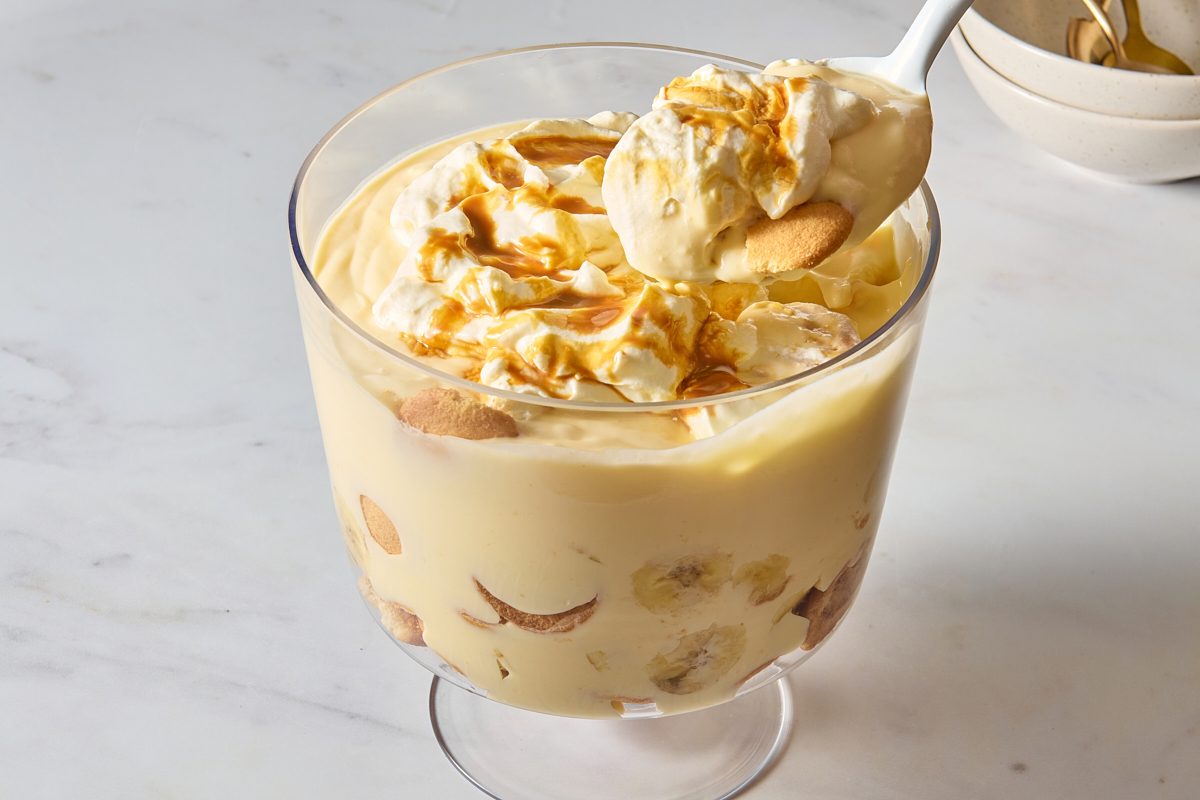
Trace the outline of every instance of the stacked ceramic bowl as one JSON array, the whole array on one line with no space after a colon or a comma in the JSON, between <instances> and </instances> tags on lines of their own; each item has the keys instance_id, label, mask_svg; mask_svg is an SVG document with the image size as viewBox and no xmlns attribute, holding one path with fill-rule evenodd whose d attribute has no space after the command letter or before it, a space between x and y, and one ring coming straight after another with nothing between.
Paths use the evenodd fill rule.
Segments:
<instances>
[{"instance_id":1,"label":"stacked ceramic bowl","mask_svg":"<svg viewBox=\"0 0 1200 800\"><path fill-rule=\"evenodd\" d=\"M977 0L952 37L953 47L971 83L991 110L1008 126L1052 154L1080 166L1123 180L1146 183L1171 181L1200 176L1200 75L1154 74L1115 69L1069 58L1066 54L1068 21L1089 15L1081 0ZM1145 32L1154 43L1173 52L1194 70L1200 72L1200 0L1141 0L1140 17ZM1112 1L1110 11L1119 33L1125 32L1121 0Z\"/></svg>"}]
</instances>

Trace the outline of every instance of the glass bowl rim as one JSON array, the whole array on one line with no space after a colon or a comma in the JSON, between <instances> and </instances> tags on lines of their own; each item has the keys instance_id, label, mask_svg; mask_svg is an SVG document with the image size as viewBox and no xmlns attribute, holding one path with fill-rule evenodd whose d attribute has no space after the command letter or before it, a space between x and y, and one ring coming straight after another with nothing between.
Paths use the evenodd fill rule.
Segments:
<instances>
[{"instance_id":1,"label":"glass bowl rim","mask_svg":"<svg viewBox=\"0 0 1200 800\"><path fill-rule=\"evenodd\" d=\"M709 51L640 42L607 41L603 42L576 42L535 45L480 54L429 69L391 86L363 103L345 116L324 134L303 161L293 184L288 205L288 223L293 262L327 310L366 344L409 367L449 385L521 404L586 411L622 412L665 411L711 406L772 393L793 385L804 385L848 362L863 357L913 313L927 294L938 263L941 244L941 220L931 189L924 179L914 195L919 195L927 211L929 228L929 248L917 282L901 307L879 328L852 348L810 369L767 383L708 397L649 402L603 402L568 400L521 393L492 387L440 370L388 345L363 329L337 306L318 283L303 253L296 221L299 198L310 169L329 143L354 120L390 96L428 78L481 62L521 55L569 49L637 49L711 58L761 71L764 66L748 60Z\"/></svg>"}]
</instances>

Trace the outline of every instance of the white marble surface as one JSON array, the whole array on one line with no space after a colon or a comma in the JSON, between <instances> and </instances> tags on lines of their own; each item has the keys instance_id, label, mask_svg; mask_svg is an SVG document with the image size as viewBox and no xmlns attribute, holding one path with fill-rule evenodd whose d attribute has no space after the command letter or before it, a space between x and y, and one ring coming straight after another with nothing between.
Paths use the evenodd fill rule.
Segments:
<instances>
[{"instance_id":1,"label":"white marble surface","mask_svg":"<svg viewBox=\"0 0 1200 800\"><path fill-rule=\"evenodd\" d=\"M297 165L325 128L362 100L415 71L476 52L554 40L621 39L677 43L754 58L884 51L901 33L918 2L765 0L734 16L720 11L729 2L313 2L4 0L0 23L0 595L0 796L8 798L480 797L440 756L426 721L427 676L389 643L360 608L335 529L291 290L285 226L285 199ZM930 178L945 216L944 258L879 547L860 603L832 644L792 677L800 723L783 762L747 798L1194 798L1200 795L1200 394L1196 302L1200 295L1200 182L1140 188L1102 182L1059 164L999 127L946 56L930 81L938 125Z\"/></svg>"}]
</instances>

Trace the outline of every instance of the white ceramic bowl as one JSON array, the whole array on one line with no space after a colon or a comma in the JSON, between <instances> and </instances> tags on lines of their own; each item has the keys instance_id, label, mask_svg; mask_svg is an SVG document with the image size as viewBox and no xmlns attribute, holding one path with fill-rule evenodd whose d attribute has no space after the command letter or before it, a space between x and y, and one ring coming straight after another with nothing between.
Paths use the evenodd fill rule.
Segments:
<instances>
[{"instance_id":1,"label":"white ceramic bowl","mask_svg":"<svg viewBox=\"0 0 1200 800\"><path fill-rule=\"evenodd\" d=\"M1018 86L991 69L971 48L958 29L951 36L952 46L969 79L985 103L1007 126L1052 154L1072 163L1126 181L1145 183L1160 183L1200 176L1200 120L1146 120L1107 115L1079 109L1034 94Z\"/></svg>"},{"instance_id":2,"label":"white ceramic bowl","mask_svg":"<svg viewBox=\"0 0 1200 800\"><path fill-rule=\"evenodd\" d=\"M1159 75L1120 70L1080 62L1066 56L1066 26L1070 17L1087 17L1087 11L1081 0L978 0L961 20L961 28L972 49L995 71L1031 92L1084 110L1145 119L1200 119L1200 76ZM1152 41L1171 50L1194 69L1200 68L1200 4L1194 0L1142 0L1142 23ZM1120 31L1125 30L1121 2L1112 2L1110 9Z\"/></svg>"}]
</instances>

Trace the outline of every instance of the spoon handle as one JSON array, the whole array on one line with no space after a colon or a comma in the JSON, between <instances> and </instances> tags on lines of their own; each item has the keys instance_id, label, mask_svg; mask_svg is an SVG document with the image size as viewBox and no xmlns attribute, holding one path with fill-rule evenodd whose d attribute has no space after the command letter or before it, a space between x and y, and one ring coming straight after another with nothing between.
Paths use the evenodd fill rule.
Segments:
<instances>
[{"instance_id":1,"label":"spoon handle","mask_svg":"<svg viewBox=\"0 0 1200 800\"><path fill-rule=\"evenodd\" d=\"M1140 9L1137 0L1122 0L1122 8L1125 16L1127 33L1127 38L1136 38L1140 40L1147 39L1140 23Z\"/></svg>"},{"instance_id":2,"label":"spoon handle","mask_svg":"<svg viewBox=\"0 0 1200 800\"><path fill-rule=\"evenodd\" d=\"M1127 61L1121 42L1107 14L1096 0L1082 0L1108 41L1115 57L1116 64L1120 66Z\"/></svg>"},{"instance_id":3,"label":"spoon handle","mask_svg":"<svg viewBox=\"0 0 1200 800\"><path fill-rule=\"evenodd\" d=\"M912 91L924 92L925 79L937 55L951 32L974 0L927 0L905 35L890 55L883 59L884 74L892 83Z\"/></svg>"}]
</instances>

